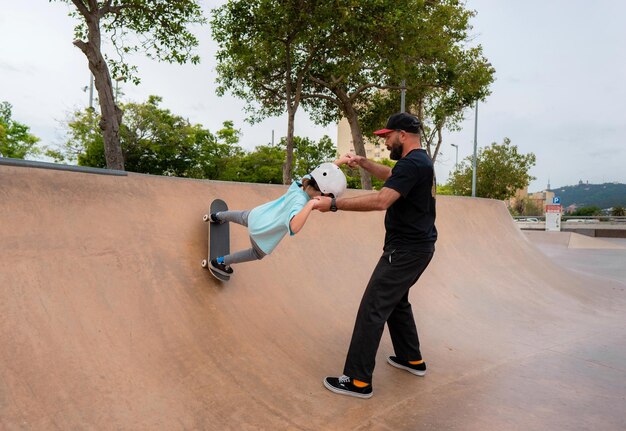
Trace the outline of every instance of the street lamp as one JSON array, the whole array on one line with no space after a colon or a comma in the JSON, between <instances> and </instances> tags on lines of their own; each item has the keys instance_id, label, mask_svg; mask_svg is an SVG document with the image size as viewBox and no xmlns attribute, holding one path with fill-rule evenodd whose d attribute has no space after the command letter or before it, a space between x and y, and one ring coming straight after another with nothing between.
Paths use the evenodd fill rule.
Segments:
<instances>
[{"instance_id":1,"label":"street lamp","mask_svg":"<svg viewBox=\"0 0 626 431\"><path fill-rule=\"evenodd\" d=\"M89 90L89 108L93 110L93 98L94 82L94 78L92 74L90 72L90 79L89 86L87 86L83 87L83 91L86 92Z\"/></svg>"},{"instance_id":2,"label":"street lamp","mask_svg":"<svg viewBox=\"0 0 626 431\"><path fill-rule=\"evenodd\" d=\"M476 180L477 158L477 136L478 114L478 100L476 101L475 116L474 139L473 167L472 170L472 197L476 197Z\"/></svg>"},{"instance_id":3,"label":"street lamp","mask_svg":"<svg viewBox=\"0 0 626 431\"><path fill-rule=\"evenodd\" d=\"M456 153L455 166L455 170L458 170L458 144L449 144L454 147L455 147Z\"/></svg>"},{"instance_id":4,"label":"street lamp","mask_svg":"<svg viewBox=\"0 0 626 431\"><path fill-rule=\"evenodd\" d=\"M122 82L124 78L122 77L115 77L115 87L114 100L116 104L117 104L119 96L119 83L121 80Z\"/></svg>"}]
</instances>

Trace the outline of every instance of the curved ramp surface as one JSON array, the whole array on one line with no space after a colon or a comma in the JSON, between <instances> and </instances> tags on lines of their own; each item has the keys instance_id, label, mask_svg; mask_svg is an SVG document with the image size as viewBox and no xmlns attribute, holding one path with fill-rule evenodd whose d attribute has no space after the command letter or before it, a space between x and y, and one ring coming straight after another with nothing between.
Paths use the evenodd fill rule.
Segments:
<instances>
[{"instance_id":1,"label":"curved ramp surface","mask_svg":"<svg viewBox=\"0 0 626 431\"><path fill-rule=\"evenodd\" d=\"M124 178L0 165L0 429L221 429L384 430L446 429L485 430L623 429L626 376L625 284L604 282L571 273L547 261L514 225L501 201L444 197L438 198L438 228L440 233L435 260L410 295L429 372L423 379L386 365L385 355L393 354L387 332L382 338L374 380L374 398L362 400L332 394L323 387L321 378L341 372L360 296L383 247L383 213L314 213L302 232L285 240L272 255L259 262L238 265L229 284L220 284L199 265L207 250L207 226L201 219L213 198L224 198L232 208L248 208L280 196L286 187L188 180L130 174ZM249 246L244 228L231 226L232 249Z\"/></svg>"}]
</instances>

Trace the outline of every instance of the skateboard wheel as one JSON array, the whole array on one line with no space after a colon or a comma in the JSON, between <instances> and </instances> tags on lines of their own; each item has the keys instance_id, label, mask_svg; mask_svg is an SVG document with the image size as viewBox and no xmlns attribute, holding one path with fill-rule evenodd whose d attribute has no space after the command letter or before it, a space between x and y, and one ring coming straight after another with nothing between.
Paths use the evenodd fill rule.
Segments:
<instances>
[{"instance_id":1,"label":"skateboard wheel","mask_svg":"<svg viewBox=\"0 0 626 431\"><path fill-rule=\"evenodd\" d=\"M203 221L206 222L209 220L209 215L205 214L203 217Z\"/></svg>"},{"instance_id":2,"label":"skateboard wheel","mask_svg":"<svg viewBox=\"0 0 626 431\"><path fill-rule=\"evenodd\" d=\"M207 260L205 259L206 260L202 260L201 264L203 268L207 268L208 264Z\"/></svg>"}]
</instances>

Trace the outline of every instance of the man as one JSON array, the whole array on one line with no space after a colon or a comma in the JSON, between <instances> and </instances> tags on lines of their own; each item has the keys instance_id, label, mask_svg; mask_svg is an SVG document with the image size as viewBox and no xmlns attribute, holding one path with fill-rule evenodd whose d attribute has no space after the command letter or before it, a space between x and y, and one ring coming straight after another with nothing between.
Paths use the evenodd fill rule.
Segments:
<instances>
[{"instance_id":1,"label":"man","mask_svg":"<svg viewBox=\"0 0 626 431\"><path fill-rule=\"evenodd\" d=\"M418 118L405 112L389 116L386 127L373 133L383 138L393 160L398 160L394 168L373 162L361 156L347 155L351 167L360 166L385 183L379 192L348 198L332 199L328 197L318 197L317 209L323 212L332 211L363 211L386 210L385 223L386 232L383 253L371 277L360 305L342 377L325 377L324 382L325 387L335 393L363 398L372 397L372 379L376 355L385 325L387 323L396 356L388 356L388 364L422 377L427 369L421 355L418 334L408 297L410 288L415 284L432 259L437 233L435 226L435 175L432 161L420 144L421 125Z\"/></svg>"}]
</instances>

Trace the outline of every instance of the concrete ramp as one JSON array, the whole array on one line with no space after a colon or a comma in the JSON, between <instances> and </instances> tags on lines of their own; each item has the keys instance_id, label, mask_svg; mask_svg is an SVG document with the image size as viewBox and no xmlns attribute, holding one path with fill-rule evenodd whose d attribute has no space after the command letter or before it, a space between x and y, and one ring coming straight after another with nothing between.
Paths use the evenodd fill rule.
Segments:
<instances>
[{"instance_id":1,"label":"concrete ramp","mask_svg":"<svg viewBox=\"0 0 626 431\"><path fill-rule=\"evenodd\" d=\"M572 273L546 260L515 226L501 201L445 197L438 198L439 243L433 264L410 294L429 373L422 379L386 365L385 357L393 352L386 332L381 343L374 379L374 398L361 400L335 395L323 388L322 377L341 373L361 293L382 250L384 213L315 213L299 235L284 240L274 254L259 262L238 265L230 283L220 285L200 264L207 250L207 226L201 219L213 198L224 198L232 208L249 208L279 196L286 187L189 180L139 175L111 176L7 166L0 168L0 429L65 429L406 430L487 430L624 429L626 388L625 284L609 283ZM244 228L231 226L232 249L249 246Z\"/></svg>"},{"instance_id":2,"label":"concrete ramp","mask_svg":"<svg viewBox=\"0 0 626 431\"><path fill-rule=\"evenodd\" d=\"M595 237L591 237L573 232L557 232L535 231L525 231L524 234L531 239L533 243L556 247L563 247L573 249L586 249L609 250L624 250L626 249L623 245L603 239Z\"/></svg>"}]
</instances>

